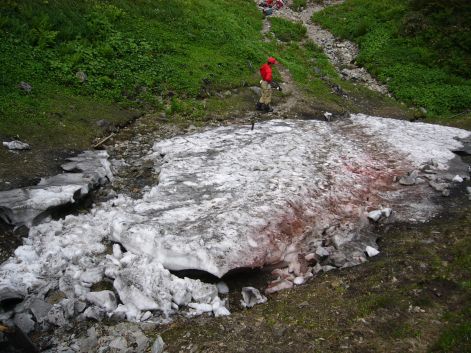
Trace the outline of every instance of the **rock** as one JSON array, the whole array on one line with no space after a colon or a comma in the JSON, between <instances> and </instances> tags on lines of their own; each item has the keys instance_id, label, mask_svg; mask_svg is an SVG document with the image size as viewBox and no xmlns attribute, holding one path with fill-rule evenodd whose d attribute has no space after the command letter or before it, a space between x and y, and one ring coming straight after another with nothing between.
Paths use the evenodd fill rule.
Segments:
<instances>
[{"instance_id":1,"label":"rock","mask_svg":"<svg viewBox=\"0 0 471 353\"><path fill-rule=\"evenodd\" d=\"M318 247L316 250L315 254L321 258L322 259L324 259L330 255L330 253L326 248L322 247Z\"/></svg>"},{"instance_id":2,"label":"rock","mask_svg":"<svg viewBox=\"0 0 471 353\"><path fill-rule=\"evenodd\" d=\"M107 120L103 119L99 119L101 120L96 121L96 125L101 128L106 129L108 129L111 125L111 123Z\"/></svg>"},{"instance_id":3,"label":"rock","mask_svg":"<svg viewBox=\"0 0 471 353\"><path fill-rule=\"evenodd\" d=\"M467 194L471 195L471 187L467 186L469 187L466 187L466 190Z\"/></svg>"},{"instance_id":4,"label":"rock","mask_svg":"<svg viewBox=\"0 0 471 353\"><path fill-rule=\"evenodd\" d=\"M261 88L256 86L252 86L248 88L248 89L254 93L259 96L261 96Z\"/></svg>"},{"instance_id":5,"label":"rock","mask_svg":"<svg viewBox=\"0 0 471 353\"><path fill-rule=\"evenodd\" d=\"M63 309L65 317L65 318L69 319L73 317L75 313L75 308L77 301L76 299L64 299L59 302L59 303Z\"/></svg>"},{"instance_id":6,"label":"rock","mask_svg":"<svg viewBox=\"0 0 471 353\"><path fill-rule=\"evenodd\" d=\"M45 301L36 298L32 301L30 309L34 316L37 322L40 323L45 320L48 313L51 310L52 306L51 304L45 302Z\"/></svg>"},{"instance_id":7,"label":"rock","mask_svg":"<svg viewBox=\"0 0 471 353\"><path fill-rule=\"evenodd\" d=\"M266 302L267 298L260 293L259 290L253 287L243 287L241 292L242 296L241 305L246 308L250 308L257 304L261 304Z\"/></svg>"},{"instance_id":8,"label":"rock","mask_svg":"<svg viewBox=\"0 0 471 353\"><path fill-rule=\"evenodd\" d=\"M74 309L77 313L81 313L85 310L87 306L85 302L81 301L76 301L74 305Z\"/></svg>"},{"instance_id":9,"label":"rock","mask_svg":"<svg viewBox=\"0 0 471 353\"><path fill-rule=\"evenodd\" d=\"M12 302L20 302L23 300L24 296L21 292L14 288L4 284L4 285L0 286L0 303L7 302L5 301Z\"/></svg>"},{"instance_id":10,"label":"rock","mask_svg":"<svg viewBox=\"0 0 471 353\"><path fill-rule=\"evenodd\" d=\"M297 277L293 280L293 283L296 285L300 285L304 284L305 281L304 277L299 276Z\"/></svg>"},{"instance_id":11,"label":"rock","mask_svg":"<svg viewBox=\"0 0 471 353\"><path fill-rule=\"evenodd\" d=\"M89 307L84 311L82 315L87 319L92 319L97 321L101 321L105 314L105 312L100 308L96 306L93 306Z\"/></svg>"},{"instance_id":12,"label":"rock","mask_svg":"<svg viewBox=\"0 0 471 353\"><path fill-rule=\"evenodd\" d=\"M367 246L365 250L365 251L368 256L369 257L373 257L379 254L379 251L376 249L370 246Z\"/></svg>"},{"instance_id":13,"label":"rock","mask_svg":"<svg viewBox=\"0 0 471 353\"><path fill-rule=\"evenodd\" d=\"M323 114L326 121L330 122L332 117L332 113L328 112L326 112Z\"/></svg>"},{"instance_id":14,"label":"rock","mask_svg":"<svg viewBox=\"0 0 471 353\"><path fill-rule=\"evenodd\" d=\"M32 85L26 82L22 81L18 84L18 88L23 91L29 93L32 91Z\"/></svg>"},{"instance_id":15,"label":"rock","mask_svg":"<svg viewBox=\"0 0 471 353\"><path fill-rule=\"evenodd\" d=\"M126 350L128 346L126 339L123 337L116 337L109 343L109 347L113 349L122 350Z\"/></svg>"},{"instance_id":16,"label":"rock","mask_svg":"<svg viewBox=\"0 0 471 353\"><path fill-rule=\"evenodd\" d=\"M216 286L217 286L218 292L220 294L228 294L229 292L229 288L225 282L221 281L219 282L218 282Z\"/></svg>"},{"instance_id":17,"label":"rock","mask_svg":"<svg viewBox=\"0 0 471 353\"><path fill-rule=\"evenodd\" d=\"M345 254L339 251L337 251L332 254L331 255L329 259L331 261L328 261L336 267L343 267L347 261L347 258Z\"/></svg>"},{"instance_id":18,"label":"rock","mask_svg":"<svg viewBox=\"0 0 471 353\"><path fill-rule=\"evenodd\" d=\"M98 267L98 268L91 269L84 272L80 275L80 281L82 281L83 282L85 286L90 286L93 284L100 282L103 278L103 274L104 270L102 268Z\"/></svg>"},{"instance_id":19,"label":"rock","mask_svg":"<svg viewBox=\"0 0 471 353\"><path fill-rule=\"evenodd\" d=\"M402 185L408 186L416 184L416 180L418 176L419 172L416 170L415 170L411 172L406 176L404 176L399 179L399 183Z\"/></svg>"},{"instance_id":20,"label":"rock","mask_svg":"<svg viewBox=\"0 0 471 353\"><path fill-rule=\"evenodd\" d=\"M87 301L103 309L107 312L113 312L117 307L117 302L114 292L107 290L97 292L91 292L87 293L85 297Z\"/></svg>"},{"instance_id":21,"label":"rock","mask_svg":"<svg viewBox=\"0 0 471 353\"><path fill-rule=\"evenodd\" d=\"M427 114L427 110L423 107L420 107L419 109L421 113L425 114L423 115Z\"/></svg>"},{"instance_id":22,"label":"rock","mask_svg":"<svg viewBox=\"0 0 471 353\"><path fill-rule=\"evenodd\" d=\"M429 181L429 184L435 191L442 192L448 188L449 184L445 183L440 183L432 181Z\"/></svg>"},{"instance_id":23,"label":"rock","mask_svg":"<svg viewBox=\"0 0 471 353\"><path fill-rule=\"evenodd\" d=\"M455 182L462 183L464 180L461 176L457 175L453 177L452 181Z\"/></svg>"},{"instance_id":24,"label":"rock","mask_svg":"<svg viewBox=\"0 0 471 353\"><path fill-rule=\"evenodd\" d=\"M390 208L384 208L381 210L382 216L383 216L387 218L389 218L392 213L392 209Z\"/></svg>"},{"instance_id":25,"label":"rock","mask_svg":"<svg viewBox=\"0 0 471 353\"><path fill-rule=\"evenodd\" d=\"M380 219L382 215L382 211L380 210L376 210L369 212L367 216L369 219L375 222L376 222Z\"/></svg>"},{"instance_id":26,"label":"rock","mask_svg":"<svg viewBox=\"0 0 471 353\"><path fill-rule=\"evenodd\" d=\"M97 333L95 327L91 327L91 328L87 330L87 337L81 339L77 342L80 348L80 352L84 353L95 352L96 352L96 348L98 343Z\"/></svg>"},{"instance_id":27,"label":"rock","mask_svg":"<svg viewBox=\"0 0 471 353\"><path fill-rule=\"evenodd\" d=\"M30 145L26 143L16 140L12 140L14 141L7 142L3 142L3 146L4 146L11 150L28 150L30 149Z\"/></svg>"},{"instance_id":28,"label":"rock","mask_svg":"<svg viewBox=\"0 0 471 353\"><path fill-rule=\"evenodd\" d=\"M293 287L293 282L286 280L278 280L270 283L268 287L265 289L265 293L267 294L271 294L282 290L289 289Z\"/></svg>"},{"instance_id":29,"label":"rock","mask_svg":"<svg viewBox=\"0 0 471 353\"><path fill-rule=\"evenodd\" d=\"M156 337L156 339L153 344L151 349L151 353L161 353L164 351L165 345L164 341L163 340L160 335Z\"/></svg>"},{"instance_id":30,"label":"rock","mask_svg":"<svg viewBox=\"0 0 471 353\"><path fill-rule=\"evenodd\" d=\"M26 334L30 333L34 329L35 323L32 318L32 315L28 313L20 313L15 315L13 322Z\"/></svg>"},{"instance_id":31,"label":"rock","mask_svg":"<svg viewBox=\"0 0 471 353\"><path fill-rule=\"evenodd\" d=\"M450 190L446 189L442 191L442 196L446 197L450 196Z\"/></svg>"},{"instance_id":32,"label":"rock","mask_svg":"<svg viewBox=\"0 0 471 353\"><path fill-rule=\"evenodd\" d=\"M86 73L82 71L78 71L76 74L76 78L80 81L79 82L83 83L87 81L88 79L88 77Z\"/></svg>"},{"instance_id":33,"label":"rock","mask_svg":"<svg viewBox=\"0 0 471 353\"><path fill-rule=\"evenodd\" d=\"M47 321L52 324L59 327L63 327L69 322L65 319L64 315L64 312L61 306L55 303L48 313L47 317Z\"/></svg>"}]
</instances>

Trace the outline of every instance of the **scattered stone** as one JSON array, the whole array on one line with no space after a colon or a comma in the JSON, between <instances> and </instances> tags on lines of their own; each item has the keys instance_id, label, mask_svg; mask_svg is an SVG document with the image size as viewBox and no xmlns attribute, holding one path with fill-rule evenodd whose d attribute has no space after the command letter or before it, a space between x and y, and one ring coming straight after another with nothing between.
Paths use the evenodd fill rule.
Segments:
<instances>
[{"instance_id":1,"label":"scattered stone","mask_svg":"<svg viewBox=\"0 0 471 353\"><path fill-rule=\"evenodd\" d=\"M18 84L18 88L23 91L29 93L32 91L32 85L26 82L22 81Z\"/></svg>"},{"instance_id":2,"label":"scattered stone","mask_svg":"<svg viewBox=\"0 0 471 353\"><path fill-rule=\"evenodd\" d=\"M326 248L322 247L318 247L316 250L315 254L321 258L322 259L324 259L330 255L330 253Z\"/></svg>"},{"instance_id":3,"label":"scattered stone","mask_svg":"<svg viewBox=\"0 0 471 353\"><path fill-rule=\"evenodd\" d=\"M416 170L415 170L402 177L399 179L399 183L402 185L408 186L416 184L416 180L418 176L419 172Z\"/></svg>"},{"instance_id":4,"label":"scattered stone","mask_svg":"<svg viewBox=\"0 0 471 353\"><path fill-rule=\"evenodd\" d=\"M117 307L117 301L115 295L112 291L108 290L103 290L105 291L95 292L90 292L86 294L86 300L95 305L103 309L108 312L114 311Z\"/></svg>"},{"instance_id":5,"label":"scattered stone","mask_svg":"<svg viewBox=\"0 0 471 353\"><path fill-rule=\"evenodd\" d=\"M84 318L88 319L92 319L97 321L101 321L105 314L103 310L96 306L90 306L92 307L88 307L82 314Z\"/></svg>"},{"instance_id":6,"label":"scattered stone","mask_svg":"<svg viewBox=\"0 0 471 353\"><path fill-rule=\"evenodd\" d=\"M14 323L26 334L30 333L34 329L35 323L33 319L32 320L32 315L28 313L20 313L15 315L14 319Z\"/></svg>"},{"instance_id":7,"label":"scattered stone","mask_svg":"<svg viewBox=\"0 0 471 353\"><path fill-rule=\"evenodd\" d=\"M429 181L429 185L436 191L438 192L442 192L448 188L449 184L445 183L440 183L432 181Z\"/></svg>"},{"instance_id":8,"label":"scattered stone","mask_svg":"<svg viewBox=\"0 0 471 353\"><path fill-rule=\"evenodd\" d=\"M154 342L151 349L151 353L161 353L164 351L165 345L165 344L161 336L159 335Z\"/></svg>"},{"instance_id":9,"label":"scattered stone","mask_svg":"<svg viewBox=\"0 0 471 353\"><path fill-rule=\"evenodd\" d=\"M300 285L304 284L305 280L305 278L300 276L296 277L293 281L294 284L296 285Z\"/></svg>"},{"instance_id":10,"label":"scattered stone","mask_svg":"<svg viewBox=\"0 0 471 353\"><path fill-rule=\"evenodd\" d=\"M37 322L41 323L46 317L51 309L52 305L40 299L37 298L32 301L30 309L34 316Z\"/></svg>"},{"instance_id":11,"label":"scattered stone","mask_svg":"<svg viewBox=\"0 0 471 353\"><path fill-rule=\"evenodd\" d=\"M421 113L426 114L427 114L427 110L423 107L420 107L419 109Z\"/></svg>"},{"instance_id":12,"label":"scattered stone","mask_svg":"<svg viewBox=\"0 0 471 353\"><path fill-rule=\"evenodd\" d=\"M382 216L387 217L385 218L389 218L392 213L392 209L390 208L385 208L381 210Z\"/></svg>"},{"instance_id":13,"label":"scattered stone","mask_svg":"<svg viewBox=\"0 0 471 353\"><path fill-rule=\"evenodd\" d=\"M382 215L382 211L380 210L376 210L369 212L367 216L369 219L375 222L376 222L380 219Z\"/></svg>"},{"instance_id":14,"label":"scattered stone","mask_svg":"<svg viewBox=\"0 0 471 353\"><path fill-rule=\"evenodd\" d=\"M265 289L265 293L268 294L272 294L279 291L287 289L291 289L293 286L293 282L286 280L281 279L276 281L271 282L267 288Z\"/></svg>"},{"instance_id":15,"label":"scattered stone","mask_svg":"<svg viewBox=\"0 0 471 353\"><path fill-rule=\"evenodd\" d=\"M47 317L47 321L52 324L59 327L63 327L64 326L68 323L64 316L64 312L61 306L57 304L55 304L48 313Z\"/></svg>"},{"instance_id":16,"label":"scattered stone","mask_svg":"<svg viewBox=\"0 0 471 353\"><path fill-rule=\"evenodd\" d=\"M450 196L450 190L446 189L442 191L442 196L446 197Z\"/></svg>"},{"instance_id":17,"label":"scattered stone","mask_svg":"<svg viewBox=\"0 0 471 353\"><path fill-rule=\"evenodd\" d=\"M87 353L96 351L96 347L98 343L97 334L95 327L91 327L91 328L87 330L87 337L83 338L77 342L80 348L80 352Z\"/></svg>"},{"instance_id":18,"label":"scattered stone","mask_svg":"<svg viewBox=\"0 0 471 353\"><path fill-rule=\"evenodd\" d=\"M96 124L97 126L104 129L108 129L111 125L111 124L108 120L102 119L101 119L96 122Z\"/></svg>"},{"instance_id":19,"label":"scattered stone","mask_svg":"<svg viewBox=\"0 0 471 353\"><path fill-rule=\"evenodd\" d=\"M261 95L261 88L256 86L252 86L248 88L248 89L254 93L259 96Z\"/></svg>"},{"instance_id":20,"label":"scattered stone","mask_svg":"<svg viewBox=\"0 0 471 353\"><path fill-rule=\"evenodd\" d=\"M259 290L253 287L243 287L242 290L242 296L241 305L246 308L250 308L257 304L261 304L266 302L267 298L260 293Z\"/></svg>"},{"instance_id":21,"label":"scattered stone","mask_svg":"<svg viewBox=\"0 0 471 353\"><path fill-rule=\"evenodd\" d=\"M323 114L326 121L330 122L332 117L332 113L328 112L326 112Z\"/></svg>"},{"instance_id":22,"label":"scattered stone","mask_svg":"<svg viewBox=\"0 0 471 353\"><path fill-rule=\"evenodd\" d=\"M379 251L376 249L370 246L367 246L365 250L365 251L368 256L369 257L373 257L379 254Z\"/></svg>"},{"instance_id":23,"label":"scattered stone","mask_svg":"<svg viewBox=\"0 0 471 353\"><path fill-rule=\"evenodd\" d=\"M7 142L3 142L3 146L7 147L10 150L27 150L31 149L30 145L26 143L16 140L12 140L14 141Z\"/></svg>"},{"instance_id":24,"label":"scattered stone","mask_svg":"<svg viewBox=\"0 0 471 353\"><path fill-rule=\"evenodd\" d=\"M23 300L24 296L22 293L15 289L7 285L3 285L1 286L0 287L0 303L6 301L13 301L18 302Z\"/></svg>"},{"instance_id":25,"label":"scattered stone","mask_svg":"<svg viewBox=\"0 0 471 353\"><path fill-rule=\"evenodd\" d=\"M109 347L114 349L121 350L126 350L128 346L126 339L123 337L116 337L109 343Z\"/></svg>"},{"instance_id":26,"label":"scattered stone","mask_svg":"<svg viewBox=\"0 0 471 353\"><path fill-rule=\"evenodd\" d=\"M453 177L452 181L455 182L462 183L464 180L461 176L457 175Z\"/></svg>"}]
</instances>

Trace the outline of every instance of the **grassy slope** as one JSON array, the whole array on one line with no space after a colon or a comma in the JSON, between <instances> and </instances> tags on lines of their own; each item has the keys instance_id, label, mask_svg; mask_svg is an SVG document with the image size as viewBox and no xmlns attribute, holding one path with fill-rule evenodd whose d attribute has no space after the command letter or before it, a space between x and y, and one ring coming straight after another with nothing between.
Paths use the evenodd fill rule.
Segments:
<instances>
[{"instance_id":1,"label":"grassy slope","mask_svg":"<svg viewBox=\"0 0 471 353\"><path fill-rule=\"evenodd\" d=\"M462 1L461 12L454 13L445 7L438 9L431 13L411 9L407 0L350 0L338 6L330 7L320 13L314 15L313 19L329 29L338 36L350 39L358 43L360 47L360 54L357 61L388 85L396 97L413 105L425 107L432 116L445 116L471 108L471 43L469 39L471 35L469 20L471 16L471 6Z\"/></svg>"},{"instance_id":2,"label":"grassy slope","mask_svg":"<svg viewBox=\"0 0 471 353\"><path fill-rule=\"evenodd\" d=\"M195 97L207 90L214 90L241 85L253 79L251 64L258 65L268 50L260 42L261 16L251 1L205 0L178 2L158 0L116 1L111 4L100 1L51 0L47 1L22 0L1 2L0 7L0 63L2 70L0 77L0 135L11 137L18 135L34 143L42 144L45 135L50 135L59 144L67 143L71 136L84 133L99 119L120 120L113 103L119 102L124 106L158 109L162 107L161 97L175 93L182 97ZM16 87L21 80L33 85L32 93L26 94ZM81 84L76 76L77 71L84 71L89 79ZM88 110L96 104L103 108L94 114ZM81 115L81 121L73 115Z\"/></svg>"}]
</instances>

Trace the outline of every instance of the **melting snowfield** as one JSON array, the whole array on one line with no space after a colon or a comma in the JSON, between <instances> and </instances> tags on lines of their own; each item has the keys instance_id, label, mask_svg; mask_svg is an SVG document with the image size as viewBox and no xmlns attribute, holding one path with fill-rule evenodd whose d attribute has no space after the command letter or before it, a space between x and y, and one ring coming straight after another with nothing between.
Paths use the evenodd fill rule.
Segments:
<instances>
[{"instance_id":1,"label":"melting snowfield","mask_svg":"<svg viewBox=\"0 0 471 353\"><path fill-rule=\"evenodd\" d=\"M215 285L173 275L168 270L194 269L206 271L219 277L235 269L278 265L286 269L278 271L279 277L267 289L267 293L298 284L319 271L359 264L375 253L374 222L402 220L426 221L440 210L432 201L439 191L444 195L452 183L469 177L465 164L456 162L454 151L464 147L458 139L469 138L470 132L454 128L358 115L334 122L278 120L257 124L254 130L246 126L221 127L157 142L147 157L153 161L160 182L146 191L139 201L122 195L96 206L87 213L58 220L48 219L32 227L28 238L0 268L0 301L16 299L20 303L14 309L0 313L2 321L12 320L28 328L65 324L74 319L111 317L139 321L166 316L185 306L191 315L211 310L216 315L229 315ZM91 290L95 284L113 280L113 290ZM45 301L51 293L60 293L63 299L52 306ZM449 166L453 159L455 168L450 175Z\"/></svg>"}]
</instances>

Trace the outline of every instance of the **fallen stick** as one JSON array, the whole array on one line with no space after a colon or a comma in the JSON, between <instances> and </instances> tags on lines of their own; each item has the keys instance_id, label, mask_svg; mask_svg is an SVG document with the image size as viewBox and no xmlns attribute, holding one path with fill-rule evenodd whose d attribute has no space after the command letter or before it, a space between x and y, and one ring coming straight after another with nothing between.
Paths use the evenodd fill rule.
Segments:
<instances>
[{"instance_id":1,"label":"fallen stick","mask_svg":"<svg viewBox=\"0 0 471 353\"><path fill-rule=\"evenodd\" d=\"M100 146L105 142L111 138L113 135L114 137L114 133L111 133L111 134L103 139L93 146L93 148L96 148Z\"/></svg>"}]
</instances>

